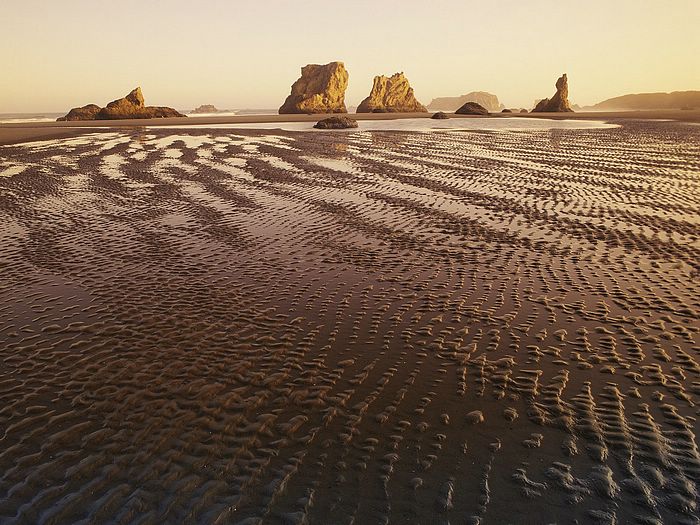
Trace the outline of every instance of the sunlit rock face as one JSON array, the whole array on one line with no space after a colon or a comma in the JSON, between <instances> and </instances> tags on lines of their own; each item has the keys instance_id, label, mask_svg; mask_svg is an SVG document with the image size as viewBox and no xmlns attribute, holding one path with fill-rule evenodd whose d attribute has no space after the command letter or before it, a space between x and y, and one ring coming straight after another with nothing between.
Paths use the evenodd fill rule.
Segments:
<instances>
[{"instance_id":1,"label":"sunlit rock face","mask_svg":"<svg viewBox=\"0 0 700 525\"><path fill-rule=\"evenodd\" d=\"M185 116L170 107L145 106L145 101L139 86L133 90L125 97L112 101L95 116L97 120L144 118L180 117Z\"/></svg>"},{"instance_id":2,"label":"sunlit rock face","mask_svg":"<svg viewBox=\"0 0 700 525\"><path fill-rule=\"evenodd\" d=\"M344 99L349 77L348 73L343 63L335 61L325 65L310 64L305 66L301 69L301 77L292 85L290 94L279 109L279 114L305 114L328 113L347 113Z\"/></svg>"},{"instance_id":3,"label":"sunlit rock face","mask_svg":"<svg viewBox=\"0 0 700 525\"><path fill-rule=\"evenodd\" d=\"M568 99L568 84L567 75L563 74L556 82L556 92L551 99L543 99L537 104L533 110L533 112L573 112Z\"/></svg>"},{"instance_id":4,"label":"sunlit rock face","mask_svg":"<svg viewBox=\"0 0 700 525\"><path fill-rule=\"evenodd\" d=\"M357 109L357 113L408 112L427 112L426 107L421 104L415 97L413 89L410 85L408 80L403 73L396 73L390 77L382 76L375 76L372 89L368 97L361 102Z\"/></svg>"},{"instance_id":5,"label":"sunlit rock face","mask_svg":"<svg viewBox=\"0 0 700 525\"><path fill-rule=\"evenodd\" d=\"M85 106L71 109L68 114L56 120L60 121L97 120L132 119L165 118L168 117L182 117L184 116L173 108L153 106L145 106L144 98L140 87L137 87L126 96L115 100L109 103L106 107L102 108L94 104L89 104Z\"/></svg>"}]
</instances>

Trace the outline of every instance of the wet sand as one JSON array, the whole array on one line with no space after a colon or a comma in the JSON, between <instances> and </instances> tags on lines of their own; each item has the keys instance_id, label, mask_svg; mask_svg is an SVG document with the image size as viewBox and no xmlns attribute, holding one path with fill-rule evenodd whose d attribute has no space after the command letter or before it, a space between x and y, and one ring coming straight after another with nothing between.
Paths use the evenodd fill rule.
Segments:
<instances>
[{"instance_id":1,"label":"wet sand","mask_svg":"<svg viewBox=\"0 0 700 525\"><path fill-rule=\"evenodd\" d=\"M92 133L111 129L132 128L148 128L162 126L214 126L243 124L298 123L307 122L311 123L333 115L247 115L233 116L222 116L146 119L98 121L44 122L32 122L0 124L0 145L16 144L34 140L55 138L63 136L76 136L86 133ZM700 110L650 110L646 111L551 113L493 113L487 116L477 115L462 115L450 114L452 119L488 119L531 118L555 120L596 120L600 121L637 119L652 120L671 120L685 122L700 123ZM430 118L434 112L427 113L403 113L349 114L358 121L377 121L407 119Z\"/></svg>"},{"instance_id":2,"label":"wet sand","mask_svg":"<svg viewBox=\"0 0 700 525\"><path fill-rule=\"evenodd\" d=\"M320 133L218 129L115 129L0 148L0 522L5 523L664 523L698 524L700 457L697 444L700 391L700 127L688 123L626 119L617 128L522 131L381 132Z\"/></svg>"}]
</instances>

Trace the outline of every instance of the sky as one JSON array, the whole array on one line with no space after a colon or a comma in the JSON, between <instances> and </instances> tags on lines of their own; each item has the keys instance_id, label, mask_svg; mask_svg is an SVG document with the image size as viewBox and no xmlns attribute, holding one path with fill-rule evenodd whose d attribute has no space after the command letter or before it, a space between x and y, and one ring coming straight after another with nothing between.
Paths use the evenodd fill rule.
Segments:
<instances>
[{"instance_id":1,"label":"sky","mask_svg":"<svg viewBox=\"0 0 700 525\"><path fill-rule=\"evenodd\" d=\"M147 104L171 106L185 111L201 104L215 104L219 109L279 108L304 64L343 61L350 74L346 105L356 105L369 93L374 75L405 72L419 100L427 105L433 97L455 96L472 91L494 92L506 106L531 108L535 100L553 95L556 78L567 72L571 103L586 105L627 93L700 89L700 0L423 0L226 0L119 0L0 0L0 112L60 112L89 103L103 105L141 85Z\"/></svg>"}]
</instances>

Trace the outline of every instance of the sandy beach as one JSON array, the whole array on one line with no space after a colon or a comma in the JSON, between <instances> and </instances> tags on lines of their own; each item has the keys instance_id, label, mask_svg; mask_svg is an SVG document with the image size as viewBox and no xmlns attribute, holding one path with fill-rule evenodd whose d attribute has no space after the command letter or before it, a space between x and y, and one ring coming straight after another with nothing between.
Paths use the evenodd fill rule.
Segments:
<instances>
[{"instance_id":1,"label":"sandy beach","mask_svg":"<svg viewBox=\"0 0 700 525\"><path fill-rule=\"evenodd\" d=\"M182 118L170 118L94 121L48 122L14 123L0 124L0 145L14 144L33 140L55 138L63 136L75 136L87 132L95 132L113 128L134 128L164 126L200 126L248 124L259 124L298 122L314 123L332 115L286 115L194 116ZM493 113L488 116L450 114L451 119L531 118L551 120L589 120L600 121L637 119L654 120L669 120L700 123L700 110L650 110L646 111L551 113ZM361 121L383 121L387 120L429 118L433 113L378 113L350 114L351 118Z\"/></svg>"},{"instance_id":2,"label":"sandy beach","mask_svg":"<svg viewBox=\"0 0 700 525\"><path fill-rule=\"evenodd\" d=\"M700 130L697 111L647 114L566 114L565 119L610 120L615 128L416 132L378 131L326 132L206 128L206 124L245 123L256 117L187 119L188 130L159 127L179 121L87 123L0 126L0 341L0 522L5 523L587 523L698 523L700 362L698 338L700 307Z\"/></svg>"},{"instance_id":3,"label":"sandy beach","mask_svg":"<svg viewBox=\"0 0 700 525\"><path fill-rule=\"evenodd\" d=\"M3 0L0 115L0 525L700 525L700 78L698 68L700 1L517 1L289 2L266 0L167 2L124 0L103 10L90 0L62 2Z\"/></svg>"}]
</instances>

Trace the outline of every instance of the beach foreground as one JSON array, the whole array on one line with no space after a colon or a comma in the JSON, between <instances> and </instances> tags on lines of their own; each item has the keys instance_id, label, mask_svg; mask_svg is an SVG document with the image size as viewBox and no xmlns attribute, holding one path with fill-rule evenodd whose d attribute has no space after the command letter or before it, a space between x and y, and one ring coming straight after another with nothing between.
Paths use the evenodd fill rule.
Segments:
<instances>
[{"instance_id":1,"label":"beach foreground","mask_svg":"<svg viewBox=\"0 0 700 525\"><path fill-rule=\"evenodd\" d=\"M698 523L700 354L697 338L700 306L700 127L689 123L626 119L617 128L502 131L390 132L309 132L214 129L117 129L0 147L0 358L0 522L5 523Z\"/></svg>"}]
</instances>

